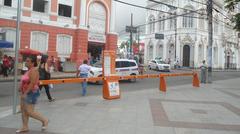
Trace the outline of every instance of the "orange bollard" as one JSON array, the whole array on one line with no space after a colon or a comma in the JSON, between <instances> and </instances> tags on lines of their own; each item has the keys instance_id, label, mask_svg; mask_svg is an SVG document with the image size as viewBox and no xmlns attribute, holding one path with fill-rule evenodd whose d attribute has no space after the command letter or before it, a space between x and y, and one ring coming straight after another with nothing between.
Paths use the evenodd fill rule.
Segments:
<instances>
[{"instance_id":1,"label":"orange bollard","mask_svg":"<svg viewBox=\"0 0 240 134\"><path fill-rule=\"evenodd\" d=\"M200 87L200 82L198 76L198 74L197 73L193 73L193 81L192 85L195 87Z\"/></svg>"},{"instance_id":2,"label":"orange bollard","mask_svg":"<svg viewBox=\"0 0 240 134\"><path fill-rule=\"evenodd\" d=\"M160 91L165 92L166 92L166 82L164 76L161 76L160 74Z\"/></svg>"},{"instance_id":3,"label":"orange bollard","mask_svg":"<svg viewBox=\"0 0 240 134\"><path fill-rule=\"evenodd\" d=\"M109 77L105 77L105 79L103 81L103 98L107 100L118 99L120 98L119 80L119 76L107 76Z\"/></svg>"}]
</instances>

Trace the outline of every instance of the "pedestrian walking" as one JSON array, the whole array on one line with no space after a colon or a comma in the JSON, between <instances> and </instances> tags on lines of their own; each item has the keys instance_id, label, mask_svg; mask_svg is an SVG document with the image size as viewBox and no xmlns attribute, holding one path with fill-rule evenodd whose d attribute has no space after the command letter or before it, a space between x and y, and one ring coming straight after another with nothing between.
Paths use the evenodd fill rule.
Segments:
<instances>
[{"instance_id":1,"label":"pedestrian walking","mask_svg":"<svg viewBox=\"0 0 240 134\"><path fill-rule=\"evenodd\" d=\"M201 67L200 65L201 73L201 83L206 83L207 67L207 66L205 62L205 60L203 60L202 63Z\"/></svg>"},{"instance_id":2,"label":"pedestrian walking","mask_svg":"<svg viewBox=\"0 0 240 134\"><path fill-rule=\"evenodd\" d=\"M8 77L8 70L10 66L10 63L7 55L4 55L2 67L3 76L6 77Z\"/></svg>"},{"instance_id":3,"label":"pedestrian walking","mask_svg":"<svg viewBox=\"0 0 240 134\"><path fill-rule=\"evenodd\" d=\"M37 102L37 100L40 95L38 84L39 82L39 73L37 68L37 64L36 57L34 56L29 56L26 60L26 66L28 67L28 71L22 76L21 81L20 90L19 88L21 98L20 100L20 104L22 116L22 128L21 128L15 132L18 133L20 133L29 131L29 125L28 127L29 117L35 118L33 119L39 120L42 124L42 130L48 129L47 128L49 120L48 119L44 117L34 109L35 105Z\"/></svg>"},{"instance_id":4,"label":"pedestrian walking","mask_svg":"<svg viewBox=\"0 0 240 134\"><path fill-rule=\"evenodd\" d=\"M86 60L84 60L82 65L79 66L76 76L77 77L83 78L87 78L88 76L89 71L91 70L91 66L88 65L88 61ZM85 96L87 91L87 82L82 82L82 96Z\"/></svg>"},{"instance_id":5,"label":"pedestrian walking","mask_svg":"<svg viewBox=\"0 0 240 134\"><path fill-rule=\"evenodd\" d=\"M14 74L14 67L15 61L10 55L9 58L9 72L10 74Z\"/></svg>"},{"instance_id":6,"label":"pedestrian walking","mask_svg":"<svg viewBox=\"0 0 240 134\"><path fill-rule=\"evenodd\" d=\"M49 80L50 78L50 73L49 68L47 62L48 57L47 55L43 55L41 58L40 64L39 67L39 76L40 74L39 80ZM40 85L39 87L41 91L42 87L46 88L45 89L46 94L49 101L50 102L54 101L56 99L51 97L53 96L51 96L49 88L50 88L49 85Z\"/></svg>"}]
</instances>

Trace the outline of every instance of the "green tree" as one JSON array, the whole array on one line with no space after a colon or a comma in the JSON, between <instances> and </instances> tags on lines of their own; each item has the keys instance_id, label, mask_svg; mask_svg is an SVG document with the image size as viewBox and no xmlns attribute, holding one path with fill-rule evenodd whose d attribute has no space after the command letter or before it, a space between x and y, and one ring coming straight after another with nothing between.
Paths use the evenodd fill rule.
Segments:
<instances>
[{"instance_id":1,"label":"green tree","mask_svg":"<svg viewBox=\"0 0 240 134\"><path fill-rule=\"evenodd\" d=\"M230 11L234 11L237 5L238 3L239 5L240 0L225 0L226 5L224 6ZM240 13L239 12L235 14L234 14L231 20L234 24L235 23L234 29L240 32Z\"/></svg>"}]
</instances>

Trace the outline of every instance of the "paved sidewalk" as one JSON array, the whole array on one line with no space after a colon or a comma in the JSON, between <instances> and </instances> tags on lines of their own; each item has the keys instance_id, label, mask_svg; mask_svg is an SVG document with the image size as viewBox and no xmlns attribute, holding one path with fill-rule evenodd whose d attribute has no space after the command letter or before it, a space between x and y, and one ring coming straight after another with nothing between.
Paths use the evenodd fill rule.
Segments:
<instances>
[{"instance_id":1,"label":"paved sidewalk","mask_svg":"<svg viewBox=\"0 0 240 134\"><path fill-rule=\"evenodd\" d=\"M201 88L194 88L190 85L186 85L175 87L170 87L167 89L167 93L162 93L157 89L147 89L142 91L128 92L123 92L120 99L110 101L102 99L102 96L87 96L74 99L58 100L52 103L47 102L44 95L41 97L39 103L36 108L51 120L46 134L240 134L240 91L239 84L240 78L214 82L212 85L201 85ZM14 134L17 128L19 128L21 124L21 114L0 117L0 133L7 134ZM30 121L30 130L29 134L37 134L41 133L40 128L40 123L32 119Z\"/></svg>"}]
</instances>

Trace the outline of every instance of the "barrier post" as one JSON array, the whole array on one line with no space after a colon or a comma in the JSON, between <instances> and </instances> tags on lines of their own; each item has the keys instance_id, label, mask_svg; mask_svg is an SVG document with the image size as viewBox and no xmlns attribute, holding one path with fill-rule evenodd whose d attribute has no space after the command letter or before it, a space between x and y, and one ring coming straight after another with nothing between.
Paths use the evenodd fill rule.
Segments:
<instances>
[{"instance_id":1,"label":"barrier post","mask_svg":"<svg viewBox=\"0 0 240 134\"><path fill-rule=\"evenodd\" d=\"M193 75L193 80L192 85L195 87L200 87L200 82L199 81L198 74L194 72Z\"/></svg>"},{"instance_id":2,"label":"barrier post","mask_svg":"<svg viewBox=\"0 0 240 134\"><path fill-rule=\"evenodd\" d=\"M115 51L114 51L107 50L103 51L103 66L102 64L104 80L103 81L103 98L108 100L115 99L119 99L120 97L119 81L119 77L117 75L116 77L115 64L115 59L116 55Z\"/></svg>"},{"instance_id":3,"label":"barrier post","mask_svg":"<svg viewBox=\"0 0 240 134\"><path fill-rule=\"evenodd\" d=\"M160 74L160 84L159 88L160 86L160 91L165 92L166 92L166 82L164 76Z\"/></svg>"}]
</instances>

